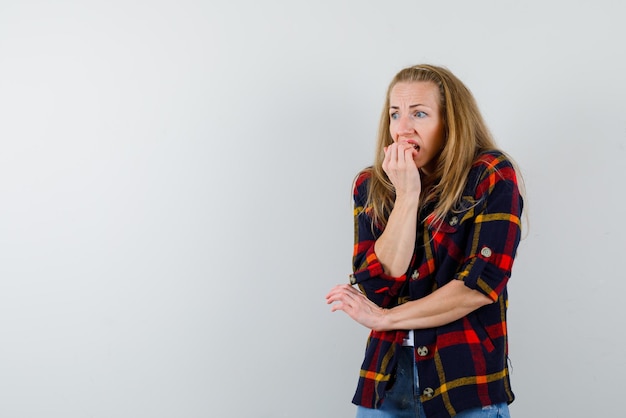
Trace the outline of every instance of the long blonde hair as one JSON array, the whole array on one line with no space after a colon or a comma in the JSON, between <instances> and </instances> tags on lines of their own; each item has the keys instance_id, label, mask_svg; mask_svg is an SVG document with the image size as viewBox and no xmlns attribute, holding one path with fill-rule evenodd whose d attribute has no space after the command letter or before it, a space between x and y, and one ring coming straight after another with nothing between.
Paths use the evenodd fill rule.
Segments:
<instances>
[{"instance_id":1,"label":"long blonde hair","mask_svg":"<svg viewBox=\"0 0 626 418\"><path fill-rule=\"evenodd\" d=\"M431 65L416 65L402 70L394 77L388 87L379 125L374 165L366 170L371 172L371 177L368 194L367 207L371 212L374 223L382 227L386 224L395 200L395 189L382 168L385 147L393 143L389 130L390 118L389 111L390 91L399 82L431 82L439 88L441 116L444 124L444 137L445 145L437 161L436 169L427 176L422 172L423 197L420 206L435 199L437 202L433 211L434 221L439 221L459 203L471 166L479 154L485 151L496 149L496 145L485 123L474 98L469 89L453 74L447 68Z\"/></svg>"}]
</instances>

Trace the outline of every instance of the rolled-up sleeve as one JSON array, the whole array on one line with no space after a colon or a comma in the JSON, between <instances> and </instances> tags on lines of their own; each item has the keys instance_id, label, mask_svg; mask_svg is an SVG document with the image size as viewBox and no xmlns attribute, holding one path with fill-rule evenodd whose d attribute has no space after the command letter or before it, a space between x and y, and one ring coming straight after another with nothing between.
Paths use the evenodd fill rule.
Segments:
<instances>
[{"instance_id":1,"label":"rolled-up sleeve","mask_svg":"<svg viewBox=\"0 0 626 418\"><path fill-rule=\"evenodd\" d=\"M354 241L353 264L353 273L351 277L351 282L358 285L361 290L368 298L381 307L388 307L395 306L398 302L398 297L406 281L406 274L395 278L385 273L383 267L374 250L374 246L377 239L382 233L381 229L374 225L366 207L367 193L367 186L370 176L367 172L363 172L356 179L353 193L354 203Z\"/></svg>"},{"instance_id":2,"label":"rolled-up sleeve","mask_svg":"<svg viewBox=\"0 0 626 418\"><path fill-rule=\"evenodd\" d=\"M464 282L467 287L477 290L496 301L504 289L509 279L517 249L521 236L521 217L523 205L514 168L504 155L491 161L483 162L482 173L478 178L474 197L478 203L474 218L468 221L472 222L465 247L465 260L455 277Z\"/></svg>"}]
</instances>

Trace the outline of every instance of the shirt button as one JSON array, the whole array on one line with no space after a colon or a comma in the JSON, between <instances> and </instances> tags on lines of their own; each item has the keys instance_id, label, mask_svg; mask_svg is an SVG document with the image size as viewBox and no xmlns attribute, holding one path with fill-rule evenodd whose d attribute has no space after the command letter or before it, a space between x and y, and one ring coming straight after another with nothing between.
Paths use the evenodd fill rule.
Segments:
<instances>
[{"instance_id":1,"label":"shirt button","mask_svg":"<svg viewBox=\"0 0 626 418\"><path fill-rule=\"evenodd\" d=\"M492 250L488 247L483 247L481 250L481 255L487 258L491 257L492 253Z\"/></svg>"},{"instance_id":2,"label":"shirt button","mask_svg":"<svg viewBox=\"0 0 626 418\"><path fill-rule=\"evenodd\" d=\"M411 276L411 279L415 280L419 278L419 274L418 270L414 270L414 271Z\"/></svg>"},{"instance_id":3,"label":"shirt button","mask_svg":"<svg viewBox=\"0 0 626 418\"><path fill-rule=\"evenodd\" d=\"M457 216L453 216L449 221L449 225L452 226L456 226L458 223L458 218Z\"/></svg>"},{"instance_id":4,"label":"shirt button","mask_svg":"<svg viewBox=\"0 0 626 418\"><path fill-rule=\"evenodd\" d=\"M350 274L349 277L349 282L351 285L355 285L356 283L356 278L354 274Z\"/></svg>"},{"instance_id":5,"label":"shirt button","mask_svg":"<svg viewBox=\"0 0 626 418\"><path fill-rule=\"evenodd\" d=\"M416 351L419 356L423 357L427 355L428 355L429 350L428 349L426 346L419 346Z\"/></svg>"},{"instance_id":6,"label":"shirt button","mask_svg":"<svg viewBox=\"0 0 626 418\"><path fill-rule=\"evenodd\" d=\"M432 388L426 387L423 392L423 396L430 398L432 398L434 395L434 390Z\"/></svg>"}]
</instances>

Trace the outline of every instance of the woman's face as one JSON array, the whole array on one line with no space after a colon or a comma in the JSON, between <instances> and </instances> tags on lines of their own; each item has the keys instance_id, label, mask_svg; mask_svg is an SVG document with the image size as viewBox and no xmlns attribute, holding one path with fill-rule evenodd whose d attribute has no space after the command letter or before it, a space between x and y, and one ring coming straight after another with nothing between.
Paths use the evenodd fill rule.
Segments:
<instances>
[{"instance_id":1,"label":"woman's face","mask_svg":"<svg viewBox=\"0 0 626 418\"><path fill-rule=\"evenodd\" d=\"M389 130L394 142L408 144L414 147L417 152L414 157L415 165L427 174L432 173L436 166L437 160L444 146L444 126L441 114L439 88L432 82L402 82L394 85L390 92L389 100L390 106L389 110L390 118Z\"/></svg>"}]
</instances>

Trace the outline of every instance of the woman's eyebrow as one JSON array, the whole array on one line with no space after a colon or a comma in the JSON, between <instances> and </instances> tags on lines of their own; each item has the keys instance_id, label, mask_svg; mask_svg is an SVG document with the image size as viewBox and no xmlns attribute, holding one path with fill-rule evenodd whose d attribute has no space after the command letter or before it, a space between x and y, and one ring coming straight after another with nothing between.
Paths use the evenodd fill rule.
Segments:
<instances>
[{"instance_id":1,"label":"woman's eyebrow","mask_svg":"<svg viewBox=\"0 0 626 418\"><path fill-rule=\"evenodd\" d=\"M409 106L409 108L413 108L421 106L428 107L429 107L428 105L419 103L418 104L414 104ZM390 109L399 109L399 106L392 106L394 105L390 106Z\"/></svg>"}]
</instances>

